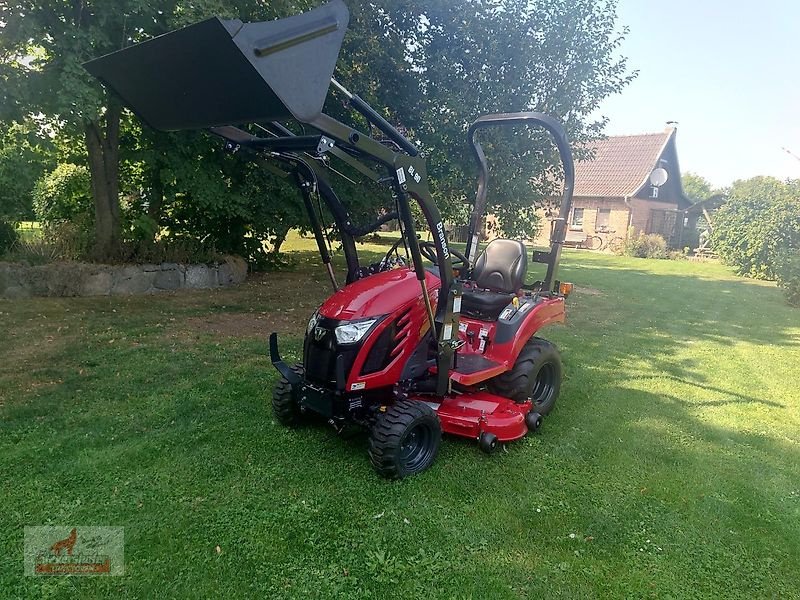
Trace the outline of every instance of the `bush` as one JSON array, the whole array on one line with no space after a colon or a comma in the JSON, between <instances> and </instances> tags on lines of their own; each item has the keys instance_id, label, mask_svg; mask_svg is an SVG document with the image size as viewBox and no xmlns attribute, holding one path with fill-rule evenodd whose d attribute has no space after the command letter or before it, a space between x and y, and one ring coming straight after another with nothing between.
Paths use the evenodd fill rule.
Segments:
<instances>
[{"instance_id":1,"label":"bush","mask_svg":"<svg viewBox=\"0 0 800 600\"><path fill-rule=\"evenodd\" d=\"M778 286L784 289L788 304L793 306L800 307L800 249L785 249L780 253L775 265L775 269L777 277Z\"/></svg>"},{"instance_id":2,"label":"bush","mask_svg":"<svg viewBox=\"0 0 800 600\"><path fill-rule=\"evenodd\" d=\"M664 259L669 257L667 242L663 237L657 234L647 234L640 232L636 235L632 228L628 233L627 237L620 245L616 253L626 256L645 258L651 258Z\"/></svg>"},{"instance_id":3,"label":"bush","mask_svg":"<svg viewBox=\"0 0 800 600\"><path fill-rule=\"evenodd\" d=\"M64 163L57 165L56 169L42 177L35 185L33 194L34 200L34 210L38 218L45 226L55 223L74 220L79 217L85 217L93 215L93 206L91 192L91 181L89 172L86 167L68 163Z\"/></svg>"},{"instance_id":4,"label":"bush","mask_svg":"<svg viewBox=\"0 0 800 600\"><path fill-rule=\"evenodd\" d=\"M0 220L0 256L4 255L7 252L16 244L19 238L16 228L12 223Z\"/></svg>"},{"instance_id":5,"label":"bush","mask_svg":"<svg viewBox=\"0 0 800 600\"><path fill-rule=\"evenodd\" d=\"M727 264L732 265L740 275L765 279L776 279L778 274L775 269L780 255L786 248L800 248L800 182L783 182L770 177L758 177L743 181L734 182L725 202L715 213L713 219L714 223L711 243L713 248Z\"/></svg>"},{"instance_id":6,"label":"bush","mask_svg":"<svg viewBox=\"0 0 800 600\"><path fill-rule=\"evenodd\" d=\"M63 222L50 225L43 236L27 239L20 239L6 256L7 261L22 262L34 265L38 265L60 260L82 260L86 258L91 244L91 233L81 223L81 218L74 222Z\"/></svg>"}]
</instances>

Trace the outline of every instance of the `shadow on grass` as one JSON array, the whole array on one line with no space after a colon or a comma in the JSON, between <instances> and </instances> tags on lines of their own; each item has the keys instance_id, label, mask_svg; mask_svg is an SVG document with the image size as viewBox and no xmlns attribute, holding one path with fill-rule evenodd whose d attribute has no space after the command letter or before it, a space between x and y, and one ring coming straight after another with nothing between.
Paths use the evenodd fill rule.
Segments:
<instances>
[{"instance_id":1,"label":"shadow on grass","mask_svg":"<svg viewBox=\"0 0 800 600\"><path fill-rule=\"evenodd\" d=\"M719 406L729 404L741 405L742 404L759 404L776 408L787 408L785 404L752 396L748 396L734 391L700 383L681 378L671 375L643 375L638 378L642 380L650 379L655 380L667 379L679 384L681 384L713 393L719 395L732 397L728 400L700 400L691 402L676 398L672 400L678 403L689 406Z\"/></svg>"}]
</instances>

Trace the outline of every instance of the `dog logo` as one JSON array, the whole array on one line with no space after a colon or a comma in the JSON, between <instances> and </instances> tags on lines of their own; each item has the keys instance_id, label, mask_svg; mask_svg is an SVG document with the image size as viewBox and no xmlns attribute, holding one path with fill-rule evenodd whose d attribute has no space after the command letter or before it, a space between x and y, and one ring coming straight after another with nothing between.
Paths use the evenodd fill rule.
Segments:
<instances>
[{"instance_id":1,"label":"dog logo","mask_svg":"<svg viewBox=\"0 0 800 600\"><path fill-rule=\"evenodd\" d=\"M66 538L55 542L50 548L51 552L52 552L60 557L62 550L66 549L67 555L72 556L74 546L77 540L77 532L76 528L72 528L70 535Z\"/></svg>"},{"instance_id":2,"label":"dog logo","mask_svg":"<svg viewBox=\"0 0 800 600\"><path fill-rule=\"evenodd\" d=\"M320 327L315 327L314 332L314 339L319 342L320 341L324 338L327 332L326 328Z\"/></svg>"},{"instance_id":3,"label":"dog logo","mask_svg":"<svg viewBox=\"0 0 800 600\"><path fill-rule=\"evenodd\" d=\"M54 526L25 526L24 561L24 572L26 576L115 576L124 574L124 531L122 527L104 526Z\"/></svg>"}]
</instances>

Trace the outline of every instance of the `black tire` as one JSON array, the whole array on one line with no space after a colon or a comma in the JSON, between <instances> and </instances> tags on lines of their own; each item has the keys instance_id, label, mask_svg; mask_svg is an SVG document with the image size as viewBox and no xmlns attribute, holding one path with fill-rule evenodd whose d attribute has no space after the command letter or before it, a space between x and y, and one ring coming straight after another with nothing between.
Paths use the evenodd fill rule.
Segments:
<instances>
[{"instance_id":1,"label":"black tire","mask_svg":"<svg viewBox=\"0 0 800 600\"><path fill-rule=\"evenodd\" d=\"M285 377L281 376L273 391L272 403L273 411L276 420L280 423L286 426L293 426L298 424L304 419L299 404L292 391L291 385ZM301 378L304 377L304 369L302 365L298 363L292 367L293 371L298 374Z\"/></svg>"},{"instance_id":2,"label":"black tire","mask_svg":"<svg viewBox=\"0 0 800 600\"><path fill-rule=\"evenodd\" d=\"M525 422L527 427L530 434L535 433L541 427L542 421L542 415L534 410L530 410L525 417Z\"/></svg>"},{"instance_id":3,"label":"black tire","mask_svg":"<svg viewBox=\"0 0 800 600\"><path fill-rule=\"evenodd\" d=\"M438 453L441 437L441 425L437 415L427 404L417 401L403 400L395 403L379 415L370 432L368 453L373 467L381 476L391 479L398 479L424 471L432 464Z\"/></svg>"},{"instance_id":4,"label":"black tire","mask_svg":"<svg viewBox=\"0 0 800 600\"><path fill-rule=\"evenodd\" d=\"M533 400L532 410L542 415L548 415L553 408L559 395L563 372L560 356L556 346L545 340L534 337L527 342L520 353L512 369L490 380L489 387L492 392L520 403Z\"/></svg>"},{"instance_id":5,"label":"black tire","mask_svg":"<svg viewBox=\"0 0 800 600\"><path fill-rule=\"evenodd\" d=\"M602 248L603 244L603 239L599 236L588 236L584 242L584 248L591 250L598 250Z\"/></svg>"},{"instance_id":6,"label":"black tire","mask_svg":"<svg viewBox=\"0 0 800 600\"><path fill-rule=\"evenodd\" d=\"M485 432L480 435L479 444L481 450L487 454L493 454L497 450L499 446L497 437L494 433Z\"/></svg>"}]
</instances>

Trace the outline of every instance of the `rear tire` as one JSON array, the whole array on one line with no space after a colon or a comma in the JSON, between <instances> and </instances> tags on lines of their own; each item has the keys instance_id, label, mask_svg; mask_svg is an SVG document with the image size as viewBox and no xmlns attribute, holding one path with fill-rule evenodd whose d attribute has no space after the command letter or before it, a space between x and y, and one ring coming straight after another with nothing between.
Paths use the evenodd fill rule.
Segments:
<instances>
[{"instance_id":1,"label":"rear tire","mask_svg":"<svg viewBox=\"0 0 800 600\"><path fill-rule=\"evenodd\" d=\"M441 426L438 416L428 405L418 401L401 400L389 407L385 412L380 414L370 432L368 453L373 467L381 476L391 479L398 479L424 471L432 464L438 453L441 437Z\"/></svg>"},{"instance_id":2,"label":"rear tire","mask_svg":"<svg viewBox=\"0 0 800 600\"><path fill-rule=\"evenodd\" d=\"M501 374L489 381L489 389L494 393L521 403L531 400L533 403L532 410L544 416L551 412L559 395L563 372L560 356L555 345L543 339L534 337L527 342L520 353L512 369Z\"/></svg>"},{"instance_id":3,"label":"rear tire","mask_svg":"<svg viewBox=\"0 0 800 600\"><path fill-rule=\"evenodd\" d=\"M292 391L292 386L286 378L281 376L273 391L272 405L275 418L281 424L287 426L293 426L299 424L303 419L303 415L301 411L300 406ZM302 364L298 363L292 367L292 370L302 378L304 377L304 368Z\"/></svg>"}]
</instances>

